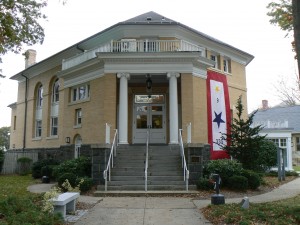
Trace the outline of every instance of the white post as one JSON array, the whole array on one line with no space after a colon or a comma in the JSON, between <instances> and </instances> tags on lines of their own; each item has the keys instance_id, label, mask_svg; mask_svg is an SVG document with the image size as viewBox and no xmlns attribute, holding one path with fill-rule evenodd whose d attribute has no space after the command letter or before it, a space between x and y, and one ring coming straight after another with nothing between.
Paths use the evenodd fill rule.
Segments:
<instances>
[{"instance_id":1,"label":"white post","mask_svg":"<svg viewBox=\"0 0 300 225\"><path fill-rule=\"evenodd\" d=\"M169 117L170 125L169 123L170 131L170 144L178 144L178 105L177 82L177 78L180 76L179 73L168 73L167 76L169 79Z\"/></svg>"},{"instance_id":2,"label":"white post","mask_svg":"<svg viewBox=\"0 0 300 225\"><path fill-rule=\"evenodd\" d=\"M110 144L110 126L107 122L106 125L106 144Z\"/></svg>"},{"instance_id":3,"label":"white post","mask_svg":"<svg viewBox=\"0 0 300 225\"><path fill-rule=\"evenodd\" d=\"M130 74L128 73L118 73L117 76L120 80L119 100L119 126L119 143L122 144L128 144L128 79L130 78Z\"/></svg>"},{"instance_id":4,"label":"white post","mask_svg":"<svg viewBox=\"0 0 300 225\"><path fill-rule=\"evenodd\" d=\"M192 127L191 121L188 125L187 123L187 143L191 143L191 125Z\"/></svg>"}]
</instances>

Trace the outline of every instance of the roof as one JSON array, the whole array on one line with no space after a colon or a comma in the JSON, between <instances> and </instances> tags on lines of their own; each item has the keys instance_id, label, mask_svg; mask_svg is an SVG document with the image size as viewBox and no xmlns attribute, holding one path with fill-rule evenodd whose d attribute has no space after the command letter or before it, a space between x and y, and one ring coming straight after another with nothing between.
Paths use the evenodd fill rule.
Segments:
<instances>
[{"instance_id":1,"label":"roof","mask_svg":"<svg viewBox=\"0 0 300 225\"><path fill-rule=\"evenodd\" d=\"M9 79L20 79L22 75L30 74L35 68L41 70L46 67L54 63L58 65L62 60L82 52L86 49L84 47L91 45L88 43L93 43L93 40L98 39L98 37L102 35L106 32L115 28L119 26L126 25L174 25L179 26L188 30L202 37L203 38L215 43L229 48L243 55L248 59L247 64L251 62L254 56L250 54L232 46L212 37L178 22L163 16L155 12L152 11L145 13L122 22L120 22L89 37L61 51L39 62L38 62L13 76Z\"/></svg>"},{"instance_id":2,"label":"roof","mask_svg":"<svg viewBox=\"0 0 300 225\"><path fill-rule=\"evenodd\" d=\"M259 109L255 115L253 121L254 123L264 121L274 121L281 122L288 121L288 127L285 128L288 128L293 129L293 133L298 132L300 132L300 105L296 105L294 106L276 107L265 109Z\"/></svg>"}]
</instances>

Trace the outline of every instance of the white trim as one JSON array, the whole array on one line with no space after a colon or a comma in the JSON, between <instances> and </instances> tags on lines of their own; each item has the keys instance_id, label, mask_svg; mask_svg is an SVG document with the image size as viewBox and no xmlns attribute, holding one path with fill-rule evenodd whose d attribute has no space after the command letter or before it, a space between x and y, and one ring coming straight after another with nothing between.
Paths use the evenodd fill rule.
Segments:
<instances>
[{"instance_id":1,"label":"white trim","mask_svg":"<svg viewBox=\"0 0 300 225\"><path fill-rule=\"evenodd\" d=\"M104 70L103 68L95 71L94 71L82 74L73 75L70 77L66 77L64 81L64 88L66 88L82 84L90 81L104 76Z\"/></svg>"}]
</instances>

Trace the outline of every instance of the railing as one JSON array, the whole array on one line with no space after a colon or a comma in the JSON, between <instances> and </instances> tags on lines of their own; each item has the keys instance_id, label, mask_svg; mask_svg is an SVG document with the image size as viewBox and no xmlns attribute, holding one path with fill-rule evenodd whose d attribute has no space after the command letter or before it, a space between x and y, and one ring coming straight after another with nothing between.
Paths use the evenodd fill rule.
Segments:
<instances>
[{"instance_id":1,"label":"railing","mask_svg":"<svg viewBox=\"0 0 300 225\"><path fill-rule=\"evenodd\" d=\"M183 144L182 137L182 129L179 129L179 139L180 151L182 159L182 167L184 171L183 170L184 174L184 180L186 183L186 191L188 191L189 170L187 168L186 161L185 157Z\"/></svg>"},{"instance_id":2,"label":"railing","mask_svg":"<svg viewBox=\"0 0 300 225\"><path fill-rule=\"evenodd\" d=\"M120 41L115 41L113 40L110 42L93 49L89 50L77 55L67 59L64 59L62 63L62 70L64 70L80 64L91 59L96 57L96 52L173 52L177 51L196 52L200 52L200 56L204 56L205 52L205 48L183 40L144 40L128 39L124 39Z\"/></svg>"},{"instance_id":3,"label":"railing","mask_svg":"<svg viewBox=\"0 0 300 225\"><path fill-rule=\"evenodd\" d=\"M116 128L115 132L113 142L112 144L110 153L106 169L103 171L103 175L105 182L105 191L107 191L107 177L110 182L111 178L111 168L113 168L113 157L116 157L117 142L118 138L118 132Z\"/></svg>"},{"instance_id":4,"label":"railing","mask_svg":"<svg viewBox=\"0 0 300 225\"><path fill-rule=\"evenodd\" d=\"M145 167L145 190L147 193L147 187L148 179L148 175L147 177L148 171L147 173L148 169L148 156L149 140L149 130L147 130L147 134L146 145L146 152Z\"/></svg>"}]
</instances>

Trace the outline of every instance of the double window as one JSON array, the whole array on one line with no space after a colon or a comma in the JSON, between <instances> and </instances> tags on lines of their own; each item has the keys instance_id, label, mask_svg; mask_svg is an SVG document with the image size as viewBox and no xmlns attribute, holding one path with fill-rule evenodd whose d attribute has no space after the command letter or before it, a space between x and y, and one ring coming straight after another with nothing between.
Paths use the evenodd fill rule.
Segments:
<instances>
[{"instance_id":1,"label":"double window","mask_svg":"<svg viewBox=\"0 0 300 225\"><path fill-rule=\"evenodd\" d=\"M73 101L78 101L86 99L90 98L89 97L89 92L90 88L89 84L83 84L72 88L72 101L75 102Z\"/></svg>"},{"instance_id":2,"label":"double window","mask_svg":"<svg viewBox=\"0 0 300 225\"><path fill-rule=\"evenodd\" d=\"M231 63L230 59L226 58L224 58L223 61L223 71L227 73L231 73Z\"/></svg>"},{"instance_id":3,"label":"double window","mask_svg":"<svg viewBox=\"0 0 300 225\"><path fill-rule=\"evenodd\" d=\"M81 126L82 120L82 112L81 108L77 109L75 111L75 126Z\"/></svg>"}]
</instances>

